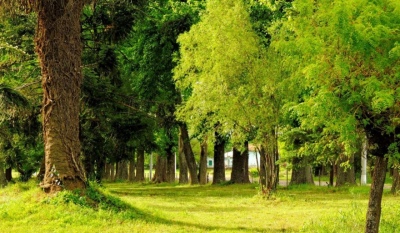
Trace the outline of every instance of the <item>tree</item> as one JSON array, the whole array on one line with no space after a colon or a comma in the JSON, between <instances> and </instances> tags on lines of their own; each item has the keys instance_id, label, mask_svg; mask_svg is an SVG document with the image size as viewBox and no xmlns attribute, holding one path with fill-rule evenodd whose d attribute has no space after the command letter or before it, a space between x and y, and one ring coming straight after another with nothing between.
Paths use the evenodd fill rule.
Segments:
<instances>
[{"instance_id":1,"label":"tree","mask_svg":"<svg viewBox=\"0 0 400 233\"><path fill-rule=\"evenodd\" d=\"M366 225L366 232L378 232L380 217L383 186L385 179L388 158L396 158L398 143L396 137L398 129L399 99L398 95L399 69L399 40L398 27L400 19L396 9L399 9L399 1L386 1L372 2L363 0L359 1L322 1L314 2L298 0L293 2L293 8L288 11L287 19L279 23L274 27L278 32L273 39L272 45L286 61L286 64L296 67L291 73L293 83L297 83L301 80L305 89L311 94L305 97L305 102L298 106L302 112L301 119L303 127L310 128L314 125L324 125L324 132L339 133L339 139L347 156L353 155L356 149L357 133L360 129L366 133L370 145L369 152L376 157L375 164L373 182L371 186Z\"/></svg>"},{"instance_id":2,"label":"tree","mask_svg":"<svg viewBox=\"0 0 400 233\"><path fill-rule=\"evenodd\" d=\"M8 10L23 9L36 11L38 19L36 37L36 51L39 57L42 75L43 101L42 115L43 119L43 133L45 149L46 171L41 186L48 192L58 191L62 189L84 189L86 185L86 180L80 160L79 123L79 110L80 86L82 79L81 57L82 47L80 37L80 18L85 1L64 0L56 1L40 0L42 1L1 1L2 10ZM22 4L17 6L14 4Z\"/></svg>"}]
</instances>

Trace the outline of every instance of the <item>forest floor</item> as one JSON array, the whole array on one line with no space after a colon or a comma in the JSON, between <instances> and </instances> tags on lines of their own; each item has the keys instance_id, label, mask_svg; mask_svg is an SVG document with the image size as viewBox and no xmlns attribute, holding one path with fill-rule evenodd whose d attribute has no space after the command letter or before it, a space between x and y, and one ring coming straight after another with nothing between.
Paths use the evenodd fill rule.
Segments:
<instances>
[{"instance_id":1,"label":"forest floor","mask_svg":"<svg viewBox=\"0 0 400 233\"><path fill-rule=\"evenodd\" d=\"M237 185L216 185L194 186L174 184L135 184L122 182L116 183L106 183L101 187L90 189L89 196L96 198L101 201L95 206L76 193L64 191L54 196L49 196L43 193L34 182L26 184L20 183L12 184L0 190L0 232L38 232L42 233L49 232L156 232L293 232L363 232L368 199L369 188L365 186L347 187L342 188L317 186L297 186L281 187L267 198L264 194L260 193L257 184ZM380 232L400 232L398 211L400 207L399 197L391 195L386 189L382 205L383 206ZM93 190L100 190L101 195Z\"/></svg>"}]
</instances>

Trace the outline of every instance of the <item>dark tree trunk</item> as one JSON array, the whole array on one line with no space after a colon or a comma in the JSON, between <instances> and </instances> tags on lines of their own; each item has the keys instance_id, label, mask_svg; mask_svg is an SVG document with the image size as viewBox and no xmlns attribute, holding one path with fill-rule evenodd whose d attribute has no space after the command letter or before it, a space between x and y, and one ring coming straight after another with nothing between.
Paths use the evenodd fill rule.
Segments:
<instances>
[{"instance_id":1,"label":"dark tree trunk","mask_svg":"<svg viewBox=\"0 0 400 233\"><path fill-rule=\"evenodd\" d=\"M395 167L394 169L393 167L393 181L391 189L391 193L393 194L397 194L397 193L400 189L400 179L399 168Z\"/></svg>"},{"instance_id":2,"label":"dark tree trunk","mask_svg":"<svg viewBox=\"0 0 400 233\"><path fill-rule=\"evenodd\" d=\"M334 184L335 169L335 165L332 164L330 167L329 178L329 186L331 186L331 188Z\"/></svg>"},{"instance_id":3,"label":"dark tree trunk","mask_svg":"<svg viewBox=\"0 0 400 233\"><path fill-rule=\"evenodd\" d=\"M166 152L167 158L166 156L167 162L167 172L166 170L167 176L167 182L172 183L176 182L175 181L175 155L173 151L173 146L171 145L167 148Z\"/></svg>"},{"instance_id":4,"label":"dark tree trunk","mask_svg":"<svg viewBox=\"0 0 400 233\"><path fill-rule=\"evenodd\" d=\"M355 174L354 163L354 156L352 156L349 158L343 155L338 159L337 164L337 172L336 185L337 187L342 186L347 184L354 185L356 184ZM350 167L347 167L341 166L341 163L347 162L348 160L349 162Z\"/></svg>"},{"instance_id":5,"label":"dark tree trunk","mask_svg":"<svg viewBox=\"0 0 400 233\"><path fill-rule=\"evenodd\" d=\"M166 173L167 169L167 161L165 157L158 155L157 158L155 169L155 173L152 181L156 183L168 182L167 181L167 177Z\"/></svg>"},{"instance_id":6,"label":"dark tree trunk","mask_svg":"<svg viewBox=\"0 0 400 233\"><path fill-rule=\"evenodd\" d=\"M5 174L6 181L10 182L10 180L11 182L13 177L12 176L12 167L8 167L7 169L6 167Z\"/></svg>"},{"instance_id":7,"label":"dark tree trunk","mask_svg":"<svg viewBox=\"0 0 400 233\"><path fill-rule=\"evenodd\" d=\"M128 180L131 182L133 182L135 179L135 149L134 151L133 149L132 154L129 161L129 176Z\"/></svg>"},{"instance_id":8,"label":"dark tree trunk","mask_svg":"<svg viewBox=\"0 0 400 233\"><path fill-rule=\"evenodd\" d=\"M188 173L188 169L184 152L182 134L180 134L179 137L179 150L178 148L179 156L179 183L181 184L185 184L189 183Z\"/></svg>"},{"instance_id":9,"label":"dark tree trunk","mask_svg":"<svg viewBox=\"0 0 400 233\"><path fill-rule=\"evenodd\" d=\"M182 138L183 142L184 153L185 155L186 161L189 171L191 184L199 184L199 181L197 175L197 168L196 163L192 149L190 142L190 140L186 124L182 123L180 125L180 134Z\"/></svg>"},{"instance_id":10,"label":"dark tree trunk","mask_svg":"<svg viewBox=\"0 0 400 233\"><path fill-rule=\"evenodd\" d=\"M383 157L376 157L374 171L374 175L371 186L368 207L366 223L366 231L364 232L371 233L379 233L379 226L381 214L381 206L383 190L384 185L386 176L386 171L388 160L382 156Z\"/></svg>"},{"instance_id":11,"label":"dark tree trunk","mask_svg":"<svg viewBox=\"0 0 400 233\"><path fill-rule=\"evenodd\" d=\"M308 161L309 160L305 157L294 157L292 160L292 165L293 165L291 178L290 185L307 184L314 184L313 176L312 172L312 168Z\"/></svg>"},{"instance_id":12,"label":"dark tree trunk","mask_svg":"<svg viewBox=\"0 0 400 233\"><path fill-rule=\"evenodd\" d=\"M225 141L223 137L217 132L219 131L215 131L214 155L214 169L213 180L213 184L218 184L226 181L225 174L225 166L224 155L225 151L224 149L225 145Z\"/></svg>"},{"instance_id":13,"label":"dark tree trunk","mask_svg":"<svg viewBox=\"0 0 400 233\"><path fill-rule=\"evenodd\" d=\"M248 142L246 142L245 145L245 151L241 152L235 148L233 148L233 160L231 178L231 182L234 183L250 183L249 177L248 174Z\"/></svg>"},{"instance_id":14,"label":"dark tree trunk","mask_svg":"<svg viewBox=\"0 0 400 233\"><path fill-rule=\"evenodd\" d=\"M144 149L140 148L137 151L137 157L136 172L135 181L138 182L144 182L145 180L145 173L144 165L145 157L145 153Z\"/></svg>"},{"instance_id":15,"label":"dark tree trunk","mask_svg":"<svg viewBox=\"0 0 400 233\"><path fill-rule=\"evenodd\" d=\"M208 148L207 139L204 139L200 146L200 154L199 173L199 180L201 185L203 185L207 184L207 154Z\"/></svg>"},{"instance_id":16,"label":"dark tree trunk","mask_svg":"<svg viewBox=\"0 0 400 233\"><path fill-rule=\"evenodd\" d=\"M279 159L278 155L277 144L277 138L275 129L271 131L271 134L267 135L266 134L265 152L266 166L265 164L266 170L266 191L268 192L272 190L275 190L279 181L279 165L275 163Z\"/></svg>"},{"instance_id":17,"label":"dark tree trunk","mask_svg":"<svg viewBox=\"0 0 400 233\"><path fill-rule=\"evenodd\" d=\"M390 145L394 142L395 136L392 132L389 134L385 132L380 128L371 123L365 129L368 141L370 145L375 145L372 149L371 147L369 153L375 156L375 161L373 173L373 177L370 192L368 207L366 218L366 228L365 232L370 233L378 233L381 214L381 206L383 191L384 184L385 182L388 159L385 157L388 153ZM371 122L375 122L373 118L370 118Z\"/></svg>"},{"instance_id":18,"label":"dark tree trunk","mask_svg":"<svg viewBox=\"0 0 400 233\"><path fill-rule=\"evenodd\" d=\"M95 178L95 165L94 156L91 154L85 154L83 161L83 165L85 169L87 179L90 180L94 180Z\"/></svg>"},{"instance_id":19,"label":"dark tree trunk","mask_svg":"<svg viewBox=\"0 0 400 233\"><path fill-rule=\"evenodd\" d=\"M5 164L0 158L0 188L4 187L7 183L7 179L6 181L4 166L5 168Z\"/></svg>"},{"instance_id":20,"label":"dark tree trunk","mask_svg":"<svg viewBox=\"0 0 400 233\"><path fill-rule=\"evenodd\" d=\"M42 117L43 115L43 129L45 161L45 174L41 186L47 192L55 192L64 189L70 190L86 188L86 179L84 170L80 160L79 119L81 83L82 81L82 69L81 58L82 50L80 17L85 1L63 0L54 1L52 0L43 0L38 3L37 11L38 21L36 36L36 51L39 57L42 76L43 98Z\"/></svg>"},{"instance_id":21,"label":"dark tree trunk","mask_svg":"<svg viewBox=\"0 0 400 233\"><path fill-rule=\"evenodd\" d=\"M262 189L266 188L267 182L267 175L266 170L267 172L266 163L266 152L264 146L261 146L260 153L260 164L259 173L260 185Z\"/></svg>"}]
</instances>

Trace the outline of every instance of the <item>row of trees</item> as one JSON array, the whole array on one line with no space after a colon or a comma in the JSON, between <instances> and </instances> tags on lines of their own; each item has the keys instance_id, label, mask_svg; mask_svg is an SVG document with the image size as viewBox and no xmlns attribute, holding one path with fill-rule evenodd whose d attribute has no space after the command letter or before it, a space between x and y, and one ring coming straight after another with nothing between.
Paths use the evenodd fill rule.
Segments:
<instances>
[{"instance_id":1,"label":"row of trees","mask_svg":"<svg viewBox=\"0 0 400 233\"><path fill-rule=\"evenodd\" d=\"M351 168L350 162L359 156L364 141L368 141L368 152L375 158L366 229L370 232L378 232L383 186L388 165L397 175L399 108L399 2L394 0L372 2L365 0L337 1L260 1L256 0L236 1L231 0L217 1L140 1L106 0L85 2L72 0L42 1L1 1L1 60L3 116L1 120L3 157L0 161L0 175L5 163L9 173L14 166L26 180L41 163L42 188L50 192L62 189L85 188L88 179L100 180L114 168L111 164L117 164L118 171L127 166L123 161L131 161L131 180L143 181L145 153L158 153L156 182L175 180L174 153L178 151L181 174L180 181L185 183L189 172L192 184L205 183L205 163L207 143L214 143L214 183L225 181L224 160L224 149L228 141L235 148L232 178L233 182L248 182L246 151L249 142L257 145L261 155L260 180L266 192L275 189L278 181L280 156L278 149L282 144L296 173L302 168L306 173L311 162L326 165L341 164L339 168ZM199 176L190 139L197 139L201 145ZM33 50L39 55L39 64L35 58ZM42 121L37 120L41 108Z\"/></svg>"}]
</instances>

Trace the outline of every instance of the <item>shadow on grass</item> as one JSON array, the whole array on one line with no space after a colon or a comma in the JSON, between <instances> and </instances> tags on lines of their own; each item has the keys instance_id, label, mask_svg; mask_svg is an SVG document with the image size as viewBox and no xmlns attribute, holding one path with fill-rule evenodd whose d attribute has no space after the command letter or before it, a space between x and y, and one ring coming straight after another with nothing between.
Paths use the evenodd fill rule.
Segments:
<instances>
[{"instance_id":1,"label":"shadow on grass","mask_svg":"<svg viewBox=\"0 0 400 233\"><path fill-rule=\"evenodd\" d=\"M148 223L171 225L182 227L193 227L205 232L212 231L220 231L233 232L237 231L246 232L282 232L272 229L251 227L251 222L249 222L250 227L237 226L239 227L215 226L204 224L192 223L176 220L167 219L156 215L149 212L145 212L136 208L132 205L114 196L115 195L138 196L157 196L174 198L184 196L204 196L204 197L212 195L217 197L220 196L236 196L235 191L232 191L232 187L224 189L223 187L217 188L210 186L201 186L163 187L164 186L158 187L150 186L152 187L130 188L110 188L109 191L112 195L108 195L107 198L112 199L117 198L124 207L121 211L125 211L124 215L130 219L139 219ZM215 211L209 211L214 212L221 211L221 218L224 211L240 211L240 207L226 207L222 208L215 208ZM251 194L253 197L255 193L255 189L251 188ZM291 229L282 229L283 232ZM238 188L243 187L243 186L238 186ZM235 222L235 219L231 220ZM252 186L244 186L248 187ZM176 211L178 211L177 207Z\"/></svg>"}]
</instances>

